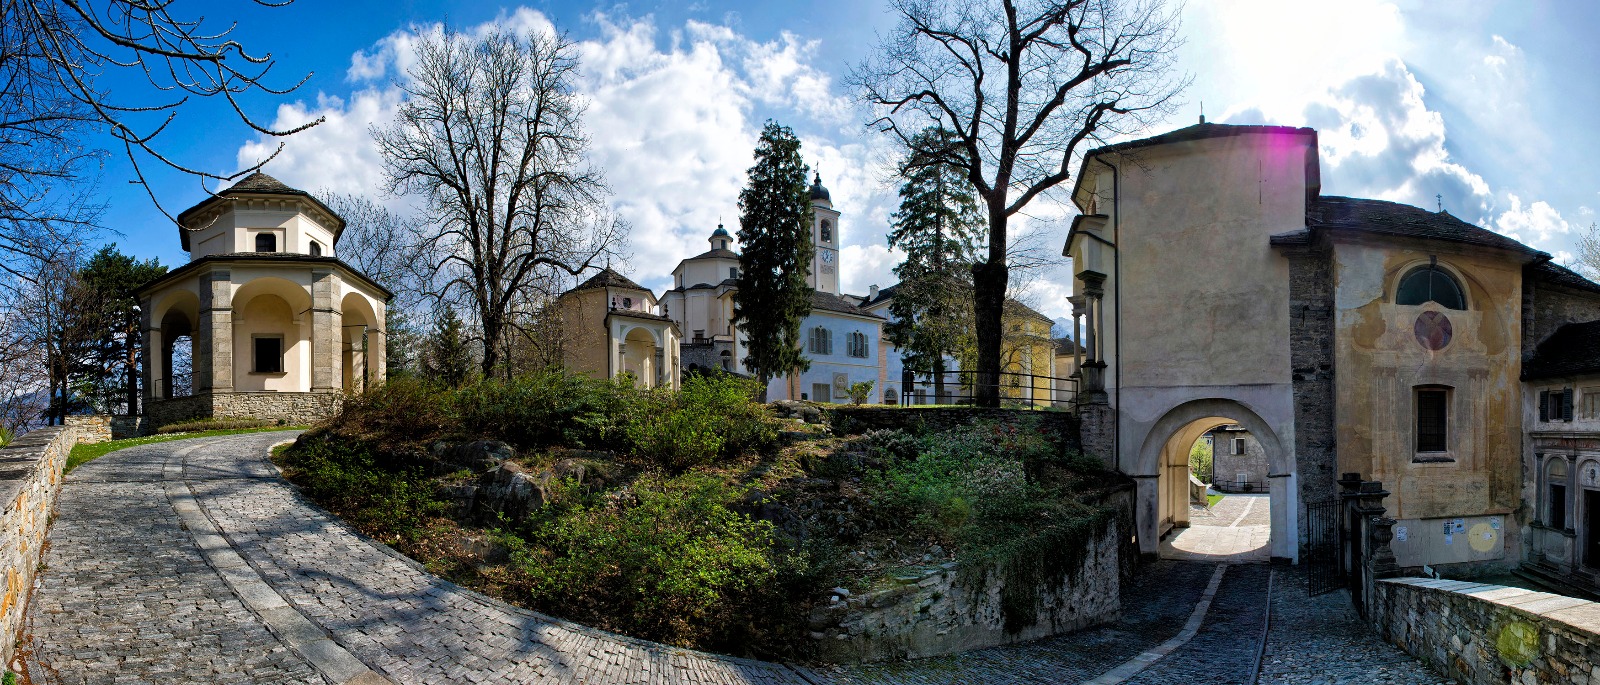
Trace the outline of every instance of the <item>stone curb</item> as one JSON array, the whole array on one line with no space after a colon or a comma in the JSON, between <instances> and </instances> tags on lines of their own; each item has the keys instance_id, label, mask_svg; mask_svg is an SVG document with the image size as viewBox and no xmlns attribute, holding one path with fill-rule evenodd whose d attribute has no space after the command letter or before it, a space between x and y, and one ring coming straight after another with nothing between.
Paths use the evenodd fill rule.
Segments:
<instances>
[{"instance_id":1,"label":"stone curb","mask_svg":"<svg viewBox=\"0 0 1600 685\"><path fill-rule=\"evenodd\" d=\"M258 615L269 630L331 682L343 685L373 685L392 682L370 668L333 640L331 636L295 609L246 562L199 503L184 477L187 456L194 451L214 445L218 441L207 441L170 453L163 467L163 486L174 511L206 561L251 611Z\"/></svg>"}]
</instances>

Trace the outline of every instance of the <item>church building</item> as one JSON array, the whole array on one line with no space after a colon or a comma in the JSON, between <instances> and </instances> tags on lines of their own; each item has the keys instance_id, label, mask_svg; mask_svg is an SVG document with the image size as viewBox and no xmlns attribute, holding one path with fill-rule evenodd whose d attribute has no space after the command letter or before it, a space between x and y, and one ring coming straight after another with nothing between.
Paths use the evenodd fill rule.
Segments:
<instances>
[{"instance_id":1,"label":"church building","mask_svg":"<svg viewBox=\"0 0 1600 685\"><path fill-rule=\"evenodd\" d=\"M335 249L346 222L316 198L258 171L177 215L179 239L191 261L137 290L143 318L144 346L145 430L192 418L242 417L310 423L335 413L342 395L385 380L385 306L392 293L338 258Z\"/></svg>"}]
</instances>

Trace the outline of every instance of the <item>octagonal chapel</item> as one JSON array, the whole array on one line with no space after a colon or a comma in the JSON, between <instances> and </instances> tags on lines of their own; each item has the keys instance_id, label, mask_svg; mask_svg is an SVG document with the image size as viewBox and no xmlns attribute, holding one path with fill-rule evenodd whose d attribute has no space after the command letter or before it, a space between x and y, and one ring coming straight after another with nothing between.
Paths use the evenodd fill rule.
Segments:
<instances>
[{"instance_id":1,"label":"octagonal chapel","mask_svg":"<svg viewBox=\"0 0 1600 685\"><path fill-rule=\"evenodd\" d=\"M192 418L256 418L307 424L336 412L341 397L384 379L385 308L391 292L337 257L337 244L346 222L312 195L257 172L178 215L179 238L191 261L139 289L146 353L144 379L147 429Z\"/></svg>"}]
</instances>

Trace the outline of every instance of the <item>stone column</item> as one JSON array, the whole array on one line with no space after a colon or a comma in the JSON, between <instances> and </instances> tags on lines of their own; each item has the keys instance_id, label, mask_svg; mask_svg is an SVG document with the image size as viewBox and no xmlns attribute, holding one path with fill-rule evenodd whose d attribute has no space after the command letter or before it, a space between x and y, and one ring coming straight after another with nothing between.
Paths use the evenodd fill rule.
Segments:
<instances>
[{"instance_id":1,"label":"stone column","mask_svg":"<svg viewBox=\"0 0 1600 685\"><path fill-rule=\"evenodd\" d=\"M200 301L199 321L193 334L193 348L191 386L195 394L206 392L231 392L234 386L233 349L232 289L231 271L216 269L199 279Z\"/></svg>"},{"instance_id":2,"label":"stone column","mask_svg":"<svg viewBox=\"0 0 1600 685\"><path fill-rule=\"evenodd\" d=\"M1135 504L1137 540L1141 557L1154 558L1159 552L1159 475L1134 474L1136 485Z\"/></svg>"},{"instance_id":3,"label":"stone column","mask_svg":"<svg viewBox=\"0 0 1600 685\"><path fill-rule=\"evenodd\" d=\"M338 308L337 295L340 283L338 274L330 269L312 269L312 331L310 337L311 351L311 391L316 392L331 392L338 388L342 378L341 369L343 337L341 313Z\"/></svg>"},{"instance_id":4,"label":"stone column","mask_svg":"<svg viewBox=\"0 0 1600 685\"><path fill-rule=\"evenodd\" d=\"M1105 404L1109 402L1109 397L1105 389L1105 375L1106 364L1103 359L1103 285L1105 276L1097 272L1085 271L1077 275L1084 284L1083 294L1088 308L1089 318L1085 336L1088 359L1081 366L1083 402L1090 404Z\"/></svg>"},{"instance_id":5,"label":"stone column","mask_svg":"<svg viewBox=\"0 0 1600 685\"><path fill-rule=\"evenodd\" d=\"M360 335L353 338L350 359L351 386L350 391L355 394L365 390L368 375L367 364L367 355L364 348L367 342L366 326L362 326Z\"/></svg>"}]
</instances>

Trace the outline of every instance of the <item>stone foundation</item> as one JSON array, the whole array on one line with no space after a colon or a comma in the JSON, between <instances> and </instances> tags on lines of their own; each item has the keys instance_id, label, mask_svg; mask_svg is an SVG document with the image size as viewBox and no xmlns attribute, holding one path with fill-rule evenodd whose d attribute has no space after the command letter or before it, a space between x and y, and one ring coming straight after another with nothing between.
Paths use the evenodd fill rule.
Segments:
<instances>
[{"instance_id":1,"label":"stone foundation","mask_svg":"<svg viewBox=\"0 0 1600 685\"><path fill-rule=\"evenodd\" d=\"M113 439L112 417L105 415L76 415L65 417L65 425L77 429L77 443L93 443L106 442Z\"/></svg>"},{"instance_id":2,"label":"stone foundation","mask_svg":"<svg viewBox=\"0 0 1600 685\"><path fill-rule=\"evenodd\" d=\"M205 418L254 418L300 425L317 423L336 414L342 404L343 394L331 392L232 392L228 393L205 393L188 397L145 401L145 422L141 429L148 434L163 426L184 421Z\"/></svg>"},{"instance_id":3,"label":"stone foundation","mask_svg":"<svg viewBox=\"0 0 1600 685\"><path fill-rule=\"evenodd\" d=\"M1118 542L1123 520L1114 517L1090 542L1077 569L1069 569L1057 585L1036 588L1039 598L1037 613L1029 624L1010 631L1001 603L1006 580L988 572L977 587L959 576L970 572L958 569L954 563L895 571L870 590L857 596L834 595L811 612L811 635L821 659L834 662L864 662L925 657L1037 639L1115 621L1120 612L1121 548Z\"/></svg>"},{"instance_id":4,"label":"stone foundation","mask_svg":"<svg viewBox=\"0 0 1600 685\"><path fill-rule=\"evenodd\" d=\"M50 520L68 456L77 439L77 428L69 425L38 429L23 435L0 450L0 501L5 505L0 520L0 571L4 577L4 592L0 602L0 635L11 636L0 641L0 657L6 665L11 663L21 638L27 604L38 568Z\"/></svg>"},{"instance_id":5,"label":"stone foundation","mask_svg":"<svg viewBox=\"0 0 1600 685\"><path fill-rule=\"evenodd\" d=\"M1368 610L1369 621L1382 636L1454 680L1471 685L1514 683L1568 685L1591 685L1600 671L1600 604L1574 598L1516 588L1459 581L1422 579L1398 579L1376 581Z\"/></svg>"}]
</instances>

